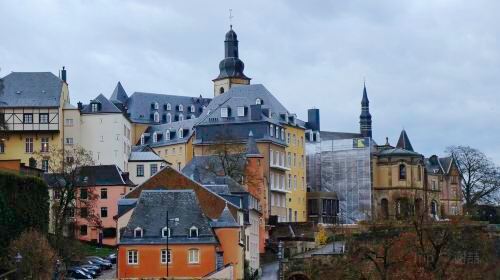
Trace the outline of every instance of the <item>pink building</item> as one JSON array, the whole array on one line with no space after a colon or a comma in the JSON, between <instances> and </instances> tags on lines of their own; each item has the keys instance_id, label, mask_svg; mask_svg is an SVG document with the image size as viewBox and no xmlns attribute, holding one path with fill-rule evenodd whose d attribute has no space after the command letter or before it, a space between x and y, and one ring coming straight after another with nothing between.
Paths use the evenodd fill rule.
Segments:
<instances>
[{"instance_id":1,"label":"pink building","mask_svg":"<svg viewBox=\"0 0 500 280\"><path fill-rule=\"evenodd\" d=\"M128 173L122 171L115 165L102 165L96 166L83 167L79 175L79 183L76 203L75 228L75 235L79 240L100 243L113 246L117 244L116 235L117 222L114 218L118 213L118 202L123 196L134 188L134 184L128 179Z\"/></svg>"}]
</instances>

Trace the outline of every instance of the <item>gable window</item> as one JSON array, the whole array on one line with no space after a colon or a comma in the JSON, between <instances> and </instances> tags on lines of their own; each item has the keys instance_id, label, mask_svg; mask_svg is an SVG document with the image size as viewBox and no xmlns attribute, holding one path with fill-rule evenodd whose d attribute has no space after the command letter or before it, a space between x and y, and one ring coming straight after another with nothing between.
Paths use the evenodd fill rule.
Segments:
<instances>
[{"instance_id":1,"label":"gable window","mask_svg":"<svg viewBox=\"0 0 500 280\"><path fill-rule=\"evenodd\" d=\"M221 117L226 118L228 117L228 108L226 107L222 107L221 110Z\"/></svg>"},{"instance_id":2,"label":"gable window","mask_svg":"<svg viewBox=\"0 0 500 280\"><path fill-rule=\"evenodd\" d=\"M106 207L101 207L100 211L100 215L102 218L107 217L108 217L108 208Z\"/></svg>"},{"instance_id":3,"label":"gable window","mask_svg":"<svg viewBox=\"0 0 500 280\"><path fill-rule=\"evenodd\" d=\"M47 159L43 159L42 162L42 170L47 173L49 170L49 161Z\"/></svg>"},{"instance_id":4,"label":"gable window","mask_svg":"<svg viewBox=\"0 0 500 280\"><path fill-rule=\"evenodd\" d=\"M162 249L161 252L161 263L164 264L171 263L172 261L171 254L171 250Z\"/></svg>"},{"instance_id":5,"label":"gable window","mask_svg":"<svg viewBox=\"0 0 500 280\"><path fill-rule=\"evenodd\" d=\"M47 137L42 137L41 140L41 152L48 152L49 150L49 138Z\"/></svg>"},{"instance_id":6,"label":"gable window","mask_svg":"<svg viewBox=\"0 0 500 280\"><path fill-rule=\"evenodd\" d=\"M28 153L33 153L33 138L29 137L25 139L25 152Z\"/></svg>"},{"instance_id":7,"label":"gable window","mask_svg":"<svg viewBox=\"0 0 500 280\"><path fill-rule=\"evenodd\" d=\"M197 249L189 249L189 252L188 257L189 255L188 262L191 264L199 263L199 250Z\"/></svg>"},{"instance_id":8,"label":"gable window","mask_svg":"<svg viewBox=\"0 0 500 280\"><path fill-rule=\"evenodd\" d=\"M270 128L270 132L269 133L271 137L274 136L274 127L271 123Z\"/></svg>"},{"instance_id":9,"label":"gable window","mask_svg":"<svg viewBox=\"0 0 500 280\"><path fill-rule=\"evenodd\" d=\"M193 225L190 229L189 233L189 237L192 238L197 238L198 236L198 228L194 226Z\"/></svg>"},{"instance_id":10,"label":"gable window","mask_svg":"<svg viewBox=\"0 0 500 280\"><path fill-rule=\"evenodd\" d=\"M255 104L260 105L264 104L263 103L261 99L259 98L257 98L255 102Z\"/></svg>"},{"instance_id":11,"label":"gable window","mask_svg":"<svg viewBox=\"0 0 500 280\"><path fill-rule=\"evenodd\" d=\"M39 115L39 123L43 124L47 124L48 123L48 119L49 117L48 113L42 113L40 114Z\"/></svg>"},{"instance_id":12,"label":"gable window","mask_svg":"<svg viewBox=\"0 0 500 280\"><path fill-rule=\"evenodd\" d=\"M179 132L178 138L184 138L184 132L182 128L180 128L178 134Z\"/></svg>"},{"instance_id":13,"label":"gable window","mask_svg":"<svg viewBox=\"0 0 500 280\"><path fill-rule=\"evenodd\" d=\"M128 252L127 250L128 264L138 264L139 259L137 258L139 257L138 252L137 250L129 250Z\"/></svg>"},{"instance_id":14,"label":"gable window","mask_svg":"<svg viewBox=\"0 0 500 280\"><path fill-rule=\"evenodd\" d=\"M171 110L171 105L172 104L168 103L166 105L166 110L170 110L169 111Z\"/></svg>"},{"instance_id":15,"label":"gable window","mask_svg":"<svg viewBox=\"0 0 500 280\"><path fill-rule=\"evenodd\" d=\"M399 180L406 180L406 168L405 164L400 164L399 167Z\"/></svg>"},{"instance_id":16,"label":"gable window","mask_svg":"<svg viewBox=\"0 0 500 280\"><path fill-rule=\"evenodd\" d=\"M156 143L158 141L158 137L157 132L154 132L153 135L153 143Z\"/></svg>"},{"instance_id":17,"label":"gable window","mask_svg":"<svg viewBox=\"0 0 500 280\"><path fill-rule=\"evenodd\" d=\"M91 112L97 112L99 111L99 107L98 105L100 104L96 103L91 103Z\"/></svg>"},{"instance_id":18,"label":"gable window","mask_svg":"<svg viewBox=\"0 0 500 280\"><path fill-rule=\"evenodd\" d=\"M183 106L181 103L178 107L178 110L182 112L183 110Z\"/></svg>"},{"instance_id":19,"label":"gable window","mask_svg":"<svg viewBox=\"0 0 500 280\"><path fill-rule=\"evenodd\" d=\"M28 124L32 124L33 122L33 114L29 113L31 114L23 114L23 123Z\"/></svg>"},{"instance_id":20,"label":"gable window","mask_svg":"<svg viewBox=\"0 0 500 280\"><path fill-rule=\"evenodd\" d=\"M108 195L107 188L102 188L100 191L100 198L103 199L107 199L108 197Z\"/></svg>"},{"instance_id":21,"label":"gable window","mask_svg":"<svg viewBox=\"0 0 500 280\"><path fill-rule=\"evenodd\" d=\"M194 113L195 111L195 107L196 106L192 105L190 107L190 112Z\"/></svg>"},{"instance_id":22,"label":"gable window","mask_svg":"<svg viewBox=\"0 0 500 280\"><path fill-rule=\"evenodd\" d=\"M144 177L144 165L140 164L141 165L137 165L136 172L136 176L139 177Z\"/></svg>"},{"instance_id":23,"label":"gable window","mask_svg":"<svg viewBox=\"0 0 500 280\"><path fill-rule=\"evenodd\" d=\"M162 230L162 236L163 238L168 237L170 237L170 229L168 227L164 227Z\"/></svg>"},{"instance_id":24,"label":"gable window","mask_svg":"<svg viewBox=\"0 0 500 280\"><path fill-rule=\"evenodd\" d=\"M237 116L240 117L244 117L245 115L245 107L241 106L237 107Z\"/></svg>"},{"instance_id":25,"label":"gable window","mask_svg":"<svg viewBox=\"0 0 500 280\"><path fill-rule=\"evenodd\" d=\"M152 177L155 173L157 173L158 168L157 164L151 164L150 167L150 173Z\"/></svg>"},{"instance_id":26,"label":"gable window","mask_svg":"<svg viewBox=\"0 0 500 280\"><path fill-rule=\"evenodd\" d=\"M153 116L154 120L154 122L158 123L159 121L160 123L160 117L158 112L155 112Z\"/></svg>"},{"instance_id":27,"label":"gable window","mask_svg":"<svg viewBox=\"0 0 500 280\"><path fill-rule=\"evenodd\" d=\"M143 234L143 230L139 227L138 227L134 229L134 237L137 238L142 238Z\"/></svg>"}]
</instances>

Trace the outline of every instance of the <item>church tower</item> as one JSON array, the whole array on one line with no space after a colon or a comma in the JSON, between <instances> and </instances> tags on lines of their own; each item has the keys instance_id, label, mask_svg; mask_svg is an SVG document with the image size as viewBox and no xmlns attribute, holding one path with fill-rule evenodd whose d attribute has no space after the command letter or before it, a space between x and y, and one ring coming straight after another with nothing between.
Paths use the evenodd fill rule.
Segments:
<instances>
[{"instance_id":1,"label":"church tower","mask_svg":"<svg viewBox=\"0 0 500 280\"><path fill-rule=\"evenodd\" d=\"M238 43L237 36L233 29L231 24L230 29L226 34L224 43L225 51L225 58L221 61L219 65L220 73L217 78L213 80L214 84L214 97L215 97L226 92L235 84L241 84L246 85L250 84L250 79L243 73L244 67L244 63L239 59L238 52Z\"/></svg>"},{"instance_id":2,"label":"church tower","mask_svg":"<svg viewBox=\"0 0 500 280\"><path fill-rule=\"evenodd\" d=\"M369 111L369 101L367 96L366 85L367 84L364 84L363 95L361 103L360 127L360 133L361 133L363 137L372 137L372 117Z\"/></svg>"}]
</instances>

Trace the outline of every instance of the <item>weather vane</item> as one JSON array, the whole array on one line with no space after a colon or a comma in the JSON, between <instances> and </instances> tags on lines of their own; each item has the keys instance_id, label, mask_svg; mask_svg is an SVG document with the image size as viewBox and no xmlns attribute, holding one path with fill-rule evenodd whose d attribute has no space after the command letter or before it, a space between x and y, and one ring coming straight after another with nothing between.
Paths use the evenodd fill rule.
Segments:
<instances>
[{"instance_id":1,"label":"weather vane","mask_svg":"<svg viewBox=\"0 0 500 280\"><path fill-rule=\"evenodd\" d=\"M232 13L232 9L229 9L229 16L230 28L232 28L232 17L233 19Z\"/></svg>"}]
</instances>

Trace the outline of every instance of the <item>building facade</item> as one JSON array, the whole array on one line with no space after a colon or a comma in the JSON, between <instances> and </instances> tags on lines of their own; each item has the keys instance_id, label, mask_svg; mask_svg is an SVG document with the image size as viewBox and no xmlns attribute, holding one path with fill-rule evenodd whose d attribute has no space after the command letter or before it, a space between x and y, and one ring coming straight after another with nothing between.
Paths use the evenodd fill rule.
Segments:
<instances>
[{"instance_id":1,"label":"building facade","mask_svg":"<svg viewBox=\"0 0 500 280\"><path fill-rule=\"evenodd\" d=\"M143 147L138 147L133 151L131 153L128 162L128 171L130 180L136 185L140 185L155 174L162 168L170 164L153 151L152 149L147 146Z\"/></svg>"}]
</instances>

